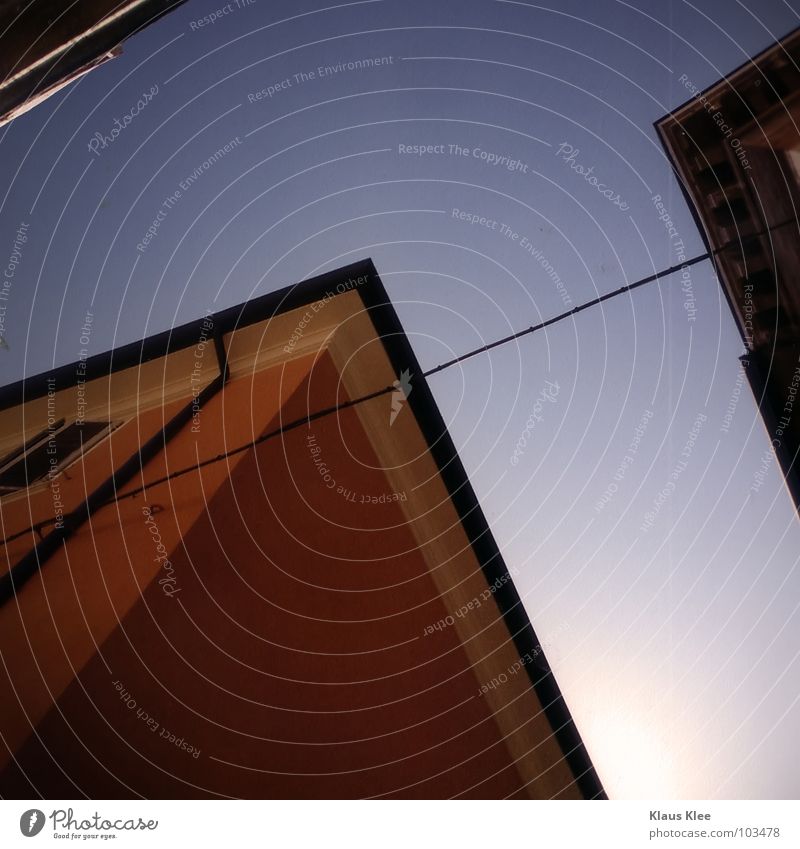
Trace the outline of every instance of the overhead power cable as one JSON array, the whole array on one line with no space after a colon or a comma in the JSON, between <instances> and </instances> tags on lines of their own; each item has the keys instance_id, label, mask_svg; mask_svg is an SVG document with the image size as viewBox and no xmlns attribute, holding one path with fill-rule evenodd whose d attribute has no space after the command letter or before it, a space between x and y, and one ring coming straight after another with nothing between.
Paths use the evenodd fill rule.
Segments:
<instances>
[{"instance_id":1,"label":"overhead power cable","mask_svg":"<svg viewBox=\"0 0 800 849\"><path fill-rule=\"evenodd\" d=\"M423 373L425 377L435 374L481 353L487 352L493 349L548 327L569 318L586 309L594 306L670 275L688 266L692 266L711 257L710 253L706 252L678 265L669 268L586 302L574 308L538 324L534 325L463 354Z\"/></svg>"},{"instance_id":2,"label":"overhead power cable","mask_svg":"<svg viewBox=\"0 0 800 849\"><path fill-rule=\"evenodd\" d=\"M319 419L396 391L396 387L392 385L353 399L330 406L287 423L246 443L195 463L121 494L117 494L103 502L102 506L139 495L149 489L239 454L278 436ZM485 353L572 317L587 309L669 276L684 268L711 258L711 253L707 252L593 299L549 319L470 351L421 373L426 378L459 364L481 353ZM3 546L32 531L40 532L41 528L54 522L45 522L30 527L11 535L2 541Z\"/></svg>"}]
</instances>

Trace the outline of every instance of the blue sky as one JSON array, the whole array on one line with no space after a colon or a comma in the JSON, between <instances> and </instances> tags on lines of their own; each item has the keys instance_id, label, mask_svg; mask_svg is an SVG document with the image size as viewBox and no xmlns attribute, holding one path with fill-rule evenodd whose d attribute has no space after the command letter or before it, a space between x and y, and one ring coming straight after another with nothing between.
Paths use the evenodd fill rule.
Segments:
<instances>
[{"instance_id":1,"label":"blue sky","mask_svg":"<svg viewBox=\"0 0 800 849\"><path fill-rule=\"evenodd\" d=\"M679 261L653 198L658 194L681 236L687 258L703 252L702 243L651 125L690 96L680 75L702 89L799 24L797 0L732 2L457 2L242 2L212 24L197 24L224 3L193 0L125 44L124 54L1 130L0 260L10 255L20 223L30 225L7 305L1 383L78 359L86 313L94 315L89 353L98 353L360 258L372 256L425 368ZM800 528L738 362L743 346L708 262L680 274L432 377L430 383L515 579L597 768L611 797L797 797L800 785L791 746L800 725L797 652ZM618 198L612 202L572 167L577 162ZM380 60L351 70L347 62Z\"/></svg>"}]
</instances>

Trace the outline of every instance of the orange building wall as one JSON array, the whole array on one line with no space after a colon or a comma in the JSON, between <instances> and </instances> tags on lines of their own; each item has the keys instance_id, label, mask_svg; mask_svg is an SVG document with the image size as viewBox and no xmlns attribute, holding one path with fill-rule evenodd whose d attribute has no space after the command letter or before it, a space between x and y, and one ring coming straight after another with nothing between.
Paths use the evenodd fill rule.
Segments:
<instances>
[{"instance_id":1,"label":"orange building wall","mask_svg":"<svg viewBox=\"0 0 800 849\"><path fill-rule=\"evenodd\" d=\"M5 745L0 750L0 767L4 764L65 688L130 609L159 570L152 539L142 515L142 496L121 500L99 510L16 596L0 608L0 727ZM146 465L145 478L152 481L195 462L198 456L215 456L234 441L237 445L252 439L253 426L260 431L275 414L283 397L288 397L308 372L309 360L295 362L280 375L264 371L257 376L261 397L252 426L249 415L221 418L222 399L218 396L208 404L208 421L198 434L185 427L162 454ZM192 398L188 397L142 413L129 420L57 478L65 511L74 508ZM204 509L207 495L214 492L230 473L226 463L204 467L201 479L178 478L153 493L173 506L173 523L159 523L164 545L171 551ZM29 496L4 499L2 506L3 528L6 537L34 522L53 518L52 492L47 486L32 490ZM6 548L5 571L34 546L38 538L30 532ZM249 402L252 387L239 383L226 388L229 404ZM139 477L122 491L129 491L144 483ZM240 462L242 454L230 463Z\"/></svg>"},{"instance_id":2,"label":"orange building wall","mask_svg":"<svg viewBox=\"0 0 800 849\"><path fill-rule=\"evenodd\" d=\"M448 615L396 503L361 504L361 497L390 493L355 412L351 409L313 422L311 429L337 488L330 489L314 462L304 425L245 453L148 490L146 502L140 495L106 507L24 588L18 600L0 608L0 642L7 665L0 673L3 723L17 756L0 774L0 795L10 797L240 796L245 797L475 796L500 797L521 792L521 782L453 627L423 637L426 627ZM231 382L203 411L199 435L187 427L145 471L148 481L276 427L305 413L311 396L315 410L336 401L336 373L329 361L317 362L309 383L309 358ZM171 572L154 562L154 542L141 513L144 503L164 507L153 517L170 554ZM124 456L136 439L127 443L115 433L114 456ZM154 426L161 410L141 417L142 434ZM22 710L13 707L21 699L37 727L34 736Z\"/></svg>"}]
</instances>

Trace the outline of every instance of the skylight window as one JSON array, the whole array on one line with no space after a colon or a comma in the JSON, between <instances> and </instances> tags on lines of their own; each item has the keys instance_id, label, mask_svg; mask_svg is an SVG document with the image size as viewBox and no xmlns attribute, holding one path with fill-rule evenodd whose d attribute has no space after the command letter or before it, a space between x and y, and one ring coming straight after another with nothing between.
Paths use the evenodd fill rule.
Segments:
<instances>
[{"instance_id":1,"label":"skylight window","mask_svg":"<svg viewBox=\"0 0 800 849\"><path fill-rule=\"evenodd\" d=\"M86 421L67 424L62 420L51 429L46 430L13 451L0 461L0 493L11 492L25 488L49 476L59 473L111 431L112 427L111 423Z\"/></svg>"}]
</instances>

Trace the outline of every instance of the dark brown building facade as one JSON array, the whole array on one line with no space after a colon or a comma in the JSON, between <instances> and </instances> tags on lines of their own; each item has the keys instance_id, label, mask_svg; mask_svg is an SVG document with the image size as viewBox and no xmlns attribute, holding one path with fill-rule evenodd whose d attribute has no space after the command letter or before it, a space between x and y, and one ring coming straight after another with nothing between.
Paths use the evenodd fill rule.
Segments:
<instances>
[{"instance_id":1,"label":"dark brown building facade","mask_svg":"<svg viewBox=\"0 0 800 849\"><path fill-rule=\"evenodd\" d=\"M797 473L800 441L800 285L800 30L796 30L706 90L700 92L684 74L679 79L693 98L657 122L656 127L715 264L716 270L746 348L742 361L792 497L800 509L800 478Z\"/></svg>"}]
</instances>

